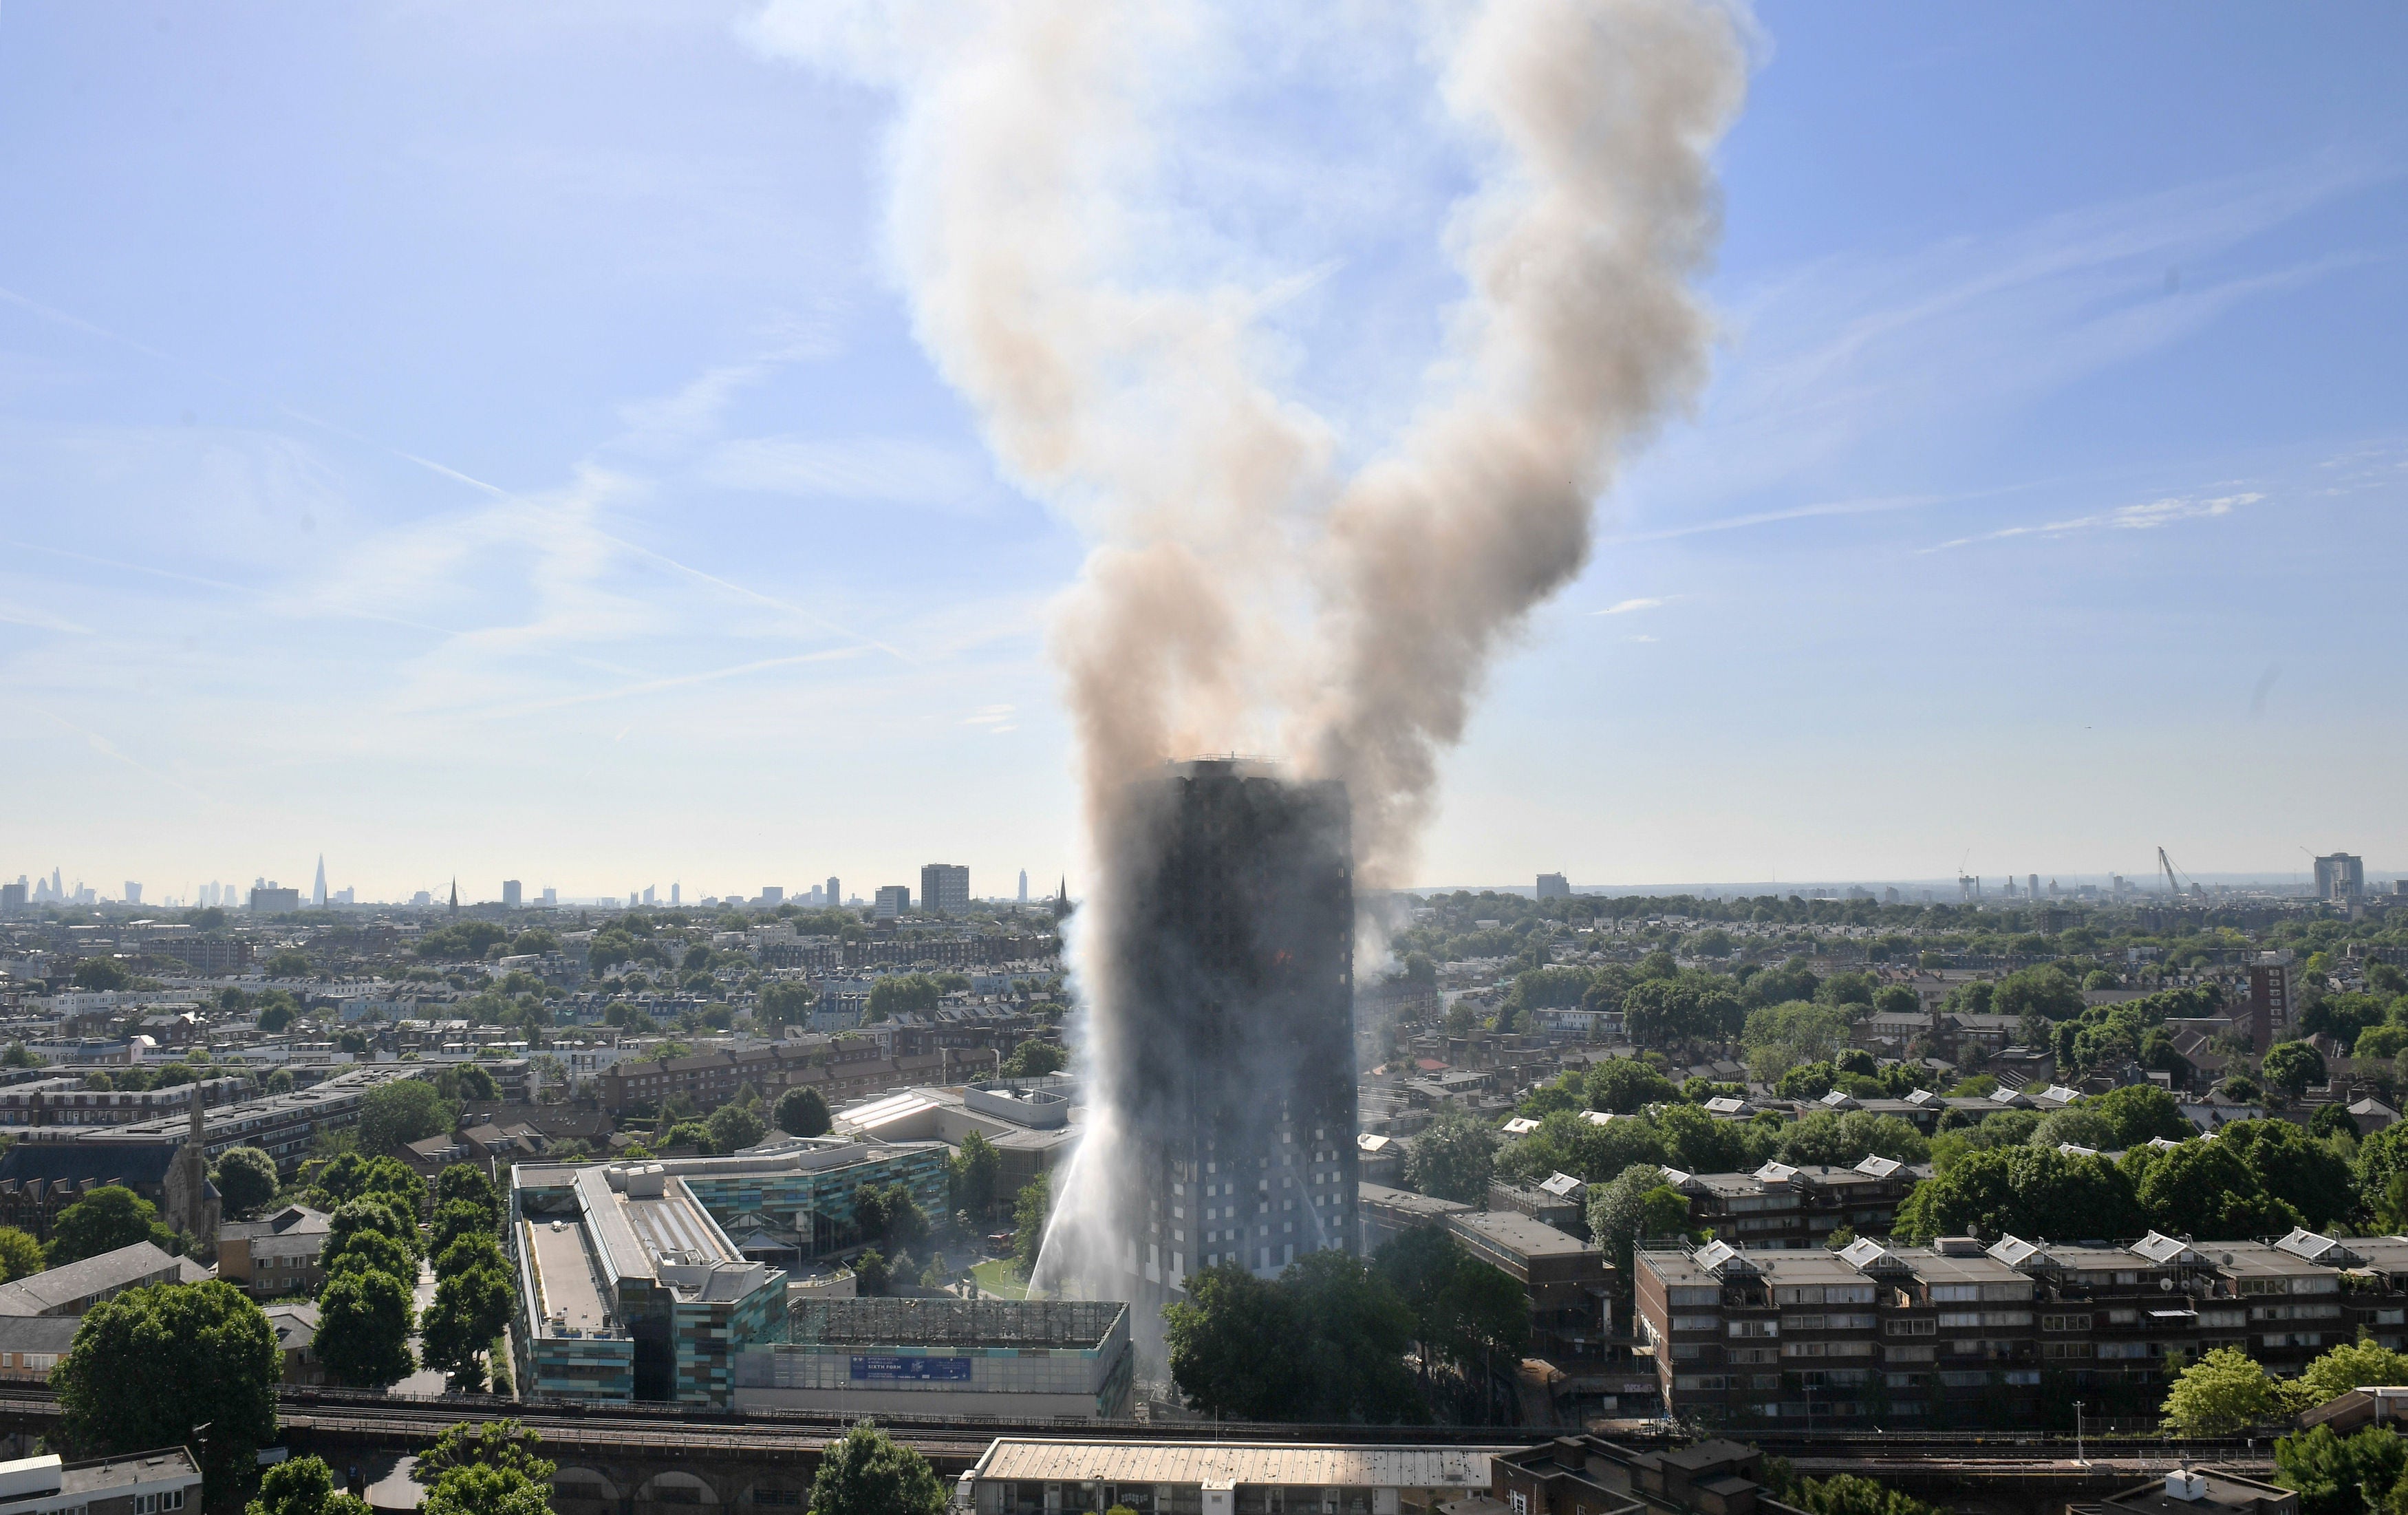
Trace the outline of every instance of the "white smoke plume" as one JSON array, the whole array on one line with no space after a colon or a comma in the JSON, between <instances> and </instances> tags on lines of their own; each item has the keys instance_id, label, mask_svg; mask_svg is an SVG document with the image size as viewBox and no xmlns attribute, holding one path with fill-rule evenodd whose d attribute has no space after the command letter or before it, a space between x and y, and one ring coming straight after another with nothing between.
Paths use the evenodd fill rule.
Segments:
<instances>
[{"instance_id":1,"label":"white smoke plume","mask_svg":"<svg viewBox=\"0 0 2408 1515\"><path fill-rule=\"evenodd\" d=\"M1533 610L1586 563L1592 509L1621 454L1699 386L1711 324L1691 290L1718 229L1711 151L1742 98L1744 15L1707 0L1436 0L1415 12L1438 98L1479 164L1480 185L1455 208L1445 238L1466 287L1417 412L1364 466L1343 472L1336 427L1276 391L1258 293L1163 254L1183 227L1166 133L1224 42L1215 7L1188 0L774 1L752 24L763 47L893 89L899 106L889 155L891 254L922 344L978 414L990 448L1018 482L1076 521L1095 544L1080 581L1059 606L1052 639L1078 734L1092 865L1078 961L1086 1038L1114 1034L1111 910L1127 782L1174 757L1230 750L1282 753L1306 774L1343 779L1354 802L1359 882L1375 887L1407 882L1443 750L1460 738L1487 666ZM1110 1120L1110 1091L1090 1091L1091 1120ZM1090 1123L1083 1149L1108 1148L1110 1131Z\"/></svg>"}]
</instances>

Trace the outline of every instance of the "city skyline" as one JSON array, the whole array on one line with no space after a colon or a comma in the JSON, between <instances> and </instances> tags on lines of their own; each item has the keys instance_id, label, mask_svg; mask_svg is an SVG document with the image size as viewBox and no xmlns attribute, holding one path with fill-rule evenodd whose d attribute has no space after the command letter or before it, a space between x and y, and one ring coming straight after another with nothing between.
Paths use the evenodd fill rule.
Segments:
<instances>
[{"instance_id":1,"label":"city skyline","mask_svg":"<svg viewBox=\"0 0 2408 1515\"><path fill-rule=\"evenodd\" d=\"M1077 533L1006 481L910 333L882 239L877 162L891 106L791 63L749 6L646 18L462 16L438 35L370 8L276 27L23 7L0 14L0 126L22 210L0 254L0 474L11 501L0 581L1 753L41 783L8 808L16 873L80 857L87 879L195 881L277 836L272 876L305 883L318 850L363 896L549 865L564 893L623 893L629 878L765 880L798 859L876 887L882 859L958 855L985 880L1086 872L1046 624L1081 551ZM1705 293L1723 327L1708 389L1599 503L1598 554L1498 664L1441 780L1414 879L1942 878L2059 859L2089 878L2143 867L2158 844L2203 874L2277 870L2304 849L2408 858L2408 822L2379 805L2402 722L2398 661L2361 652L2347 608L2386 603L2408 450L2398 429L2403 185L2384 165L2408 118L2380 69L2403 20L2381 8L2220 19L2168 54L2163 26L2140 14L2084 18L2086 47L2064 49L2062 16L1764 8L1745 107L1719 153L1726 236ZM1348 73L1313 68L1316 21L1229 21L1238 45L1303 41L1257 95L1195 107L1197 138L1263 169L1197 178L1198 239L1274 312L1268 339L1354 455L1392 431L1457 285L1431 248L1463 175L1461 146L1416 111L1427 81L1399 36L1372 27Z\"/></svg>"}]
</instances>

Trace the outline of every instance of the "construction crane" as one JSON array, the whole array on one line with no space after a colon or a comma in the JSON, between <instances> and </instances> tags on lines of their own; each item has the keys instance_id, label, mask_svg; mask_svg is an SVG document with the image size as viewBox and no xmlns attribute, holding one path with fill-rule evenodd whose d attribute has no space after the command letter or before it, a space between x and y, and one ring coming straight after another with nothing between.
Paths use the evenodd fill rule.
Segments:
<instances>
[{"instance_id":1,"label":"construction crane","mask_svg":"<svg viewBox=\"0 0 2408 1515\"><path fill-rule=\"evenodd\" d=\"M2186 892L2176 875L2177 871L2161 845L2157 850L2157 860L2163 875L2168 882L2170 893L2178 899ZM2194 880L2186 891L2194 896L2204 897L2204 889Z\"/></svg>"}]
</instances>

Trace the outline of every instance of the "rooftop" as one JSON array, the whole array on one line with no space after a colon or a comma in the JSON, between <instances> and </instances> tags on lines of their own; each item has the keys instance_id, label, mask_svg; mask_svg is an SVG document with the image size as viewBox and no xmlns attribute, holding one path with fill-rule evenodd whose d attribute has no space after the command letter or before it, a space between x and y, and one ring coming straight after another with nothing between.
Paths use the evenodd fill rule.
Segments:
<instances>
[{"instance_id":1,"label":"rooftop","mask_svg":"<svg viewBox=\"0 0 2408 1515\"><path fill-rule=\"evenodd\" d=\"M1235 1444L1039 1440L1006 1437L994 1442L972 1475L982 1480L1199 1484L1213 1481L1265 1485L1485 1491L1490 1482L1489 1461L1498 1449L1463 1447L1343 1446L1295 1443Z\"/></svg>"},{"instance_id":2,"label":"rooftop","mask_svg":"<svg viewBox=\"0 0 2408 1515\"><path fill-rule=\"evenodd\" d=\"M1128 1313L1128 1306L1115 1301L1047 1300L1032 1301L864 1297L848 1299L803 1299L790 1306L789 1339L796 1343L1086 1349L1101 1346Z\"/></svg>"},{"instance_id":3,"label":"rooftop","mask_svg":"<svg viewBox=\"0 0 2408 1515\"><path fill-rule=\"evenodd\" d=\"M0 1285L0 1315L41 1315L59 1310L87 1297L114 1289L124 1288L161 1273L182 1272L181 1261L145 1240Z\"/></svg>"}]
</instances>

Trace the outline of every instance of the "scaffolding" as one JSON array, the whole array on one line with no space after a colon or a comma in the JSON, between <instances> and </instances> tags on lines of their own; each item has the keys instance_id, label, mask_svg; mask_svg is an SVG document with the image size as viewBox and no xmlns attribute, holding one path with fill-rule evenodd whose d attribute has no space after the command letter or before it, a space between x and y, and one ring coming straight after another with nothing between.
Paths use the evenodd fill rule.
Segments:
<instances>
[{"instance_id":1,"label":"scaffolding","mask_svg":"<svg viewBox=\"0 0 2408 1515\"><path fill-rule=\"evenodd\" d=\"M1026 1301L870 1297L848 1299L803 1299L790 1305L789 1341L797 1344L883 1346L900 1345L1093 1350L1103 1345L1129 1308L1119 1301L1063 1300Z\"/></svg>"}]
</instances>

